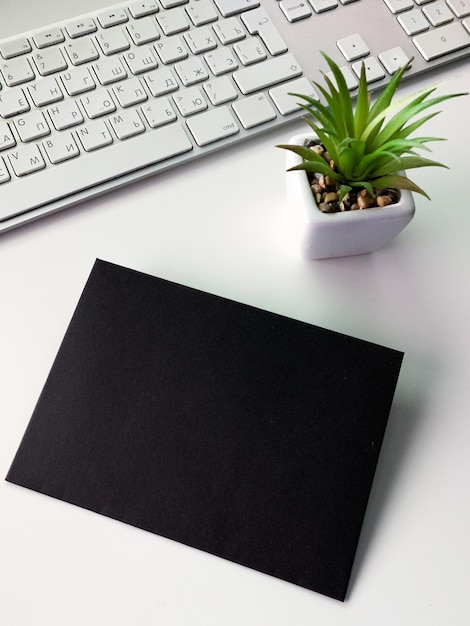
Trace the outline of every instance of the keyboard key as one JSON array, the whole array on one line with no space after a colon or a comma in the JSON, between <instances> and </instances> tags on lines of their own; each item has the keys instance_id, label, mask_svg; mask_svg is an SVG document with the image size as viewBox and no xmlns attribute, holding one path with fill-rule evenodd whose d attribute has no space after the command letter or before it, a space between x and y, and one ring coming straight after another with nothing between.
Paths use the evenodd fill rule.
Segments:
<instances>
[{"instance_id":1,"label":"keyboard key","mask_svg":"<svg viewBox=\"0 0 470 626\"><path fill-rule=\"evenodd\" d=\"M79 155L80 152L74 139L71 133L64 133L48 139L42 142L43 147L51 163L56 164L73 158Z\"/></svg>"},{"instance_id":2,"label":"keyboard key","mask_svg":"<svg viewBox=\"0 0 470 626\"><path fill-rule=\"evenodd\" d=\"M136 110L131 110L127 111L123 111L109 117L109 122L119 140L124 140L144 132L145 131L145 127Z\"/></svg>"},{"instance_id":3,"label":"keyboard key","mask_svg":"<svg viewBox=\"0 0 470 626\"><path fill-rule=\"evenodd\" d=\"M71 21L66 24L65 28L70 38L75 38L80 37L84 35L93 33L97 31L97 27L95 22L93 18L85 18Z\"/></svg>"},{"instance_id":4,"label":"keyboard key","mask_svg":"<svg viewBox=\"0 0 470 626\"><path fill-rule=\"evenodd\" d=\"M455 15L456 17L460 18L465 17L470 15L470 0L447 0L447 3Z\"/></svg>"},{"instance_id":5,"label":"keyboard key","mask_svg":"<svg viewBox=\"0 0 470 626\"><path fill-rule=\"evenodd\" d=\"M116 107L112 98L108 90L106 89L99 89L92 92L81 98L81 102L84 109L89 118L93 119L115 111Z\"/></svg>"},{"instance_id":6,"label":"keyboard key","mask_svg":"<svg viewBox=\"0 0 470 626\"><path fill-rule=\"evenodd\" d=\"M303 77L271 89L269 93L277 108L282 115L288 115L288 114L301 109L299 102L305 102L298 98L290 94L303 94L309 96L314 99L319 100L319 97L311 82L305 77Z\"/></svg>"},{"instance_id":7,"label":"keyboard key","mask_svg":"<svg viewBox=\"0 0 470 626\"><path fill-rule=\"evenodd\" d=\"M160 38L160 34L154 21L150 18L146 19L145 18L133 22L128 25L127 30L134 44L138 46L158 40Z\"/></svg>"},{"instance_id":8,"label":"keyboard key","mask_svg":"<svg viewBox=\"0 0 470 626\"><path fill-rule=\"evenodd\" d=\"M48 114L56 130L64 130L82 123L84 120L82 113L77 104L74 100L65 100L64 102L60 102L48 108Z\"/></svg>"},{"instance_id":9,"label":"keyboard key","mask_svg":"<svg viewBox=\"0 0 470 626\"><path fill-rule=\"evenodd\" d=\"M0 116L5 119L29 110L30 106L28 101L22 89L20 87L6 91L0 91Z\"/></svg>"},{"instance_id":10,"label":"keyboard key","mask_svg":"<svg viewBox=\"0 0 470 626\"><path fill-rule=\"evenodd\" d=\"M156 18L162 30L165 35L172 35L189 29L189 24L186 13L180 8L174 8L158 15Z\"/></svg>"},{"instance_id":11,"label":"keyboard key","mask_svg":"<svg viewBox=\"0 0 470 626\"><path fill-rule=\"evenodd\" d=\"M141 82L138 78L134 78L123 82L113 88L115 96L121 107L125 108L136 105L147 100L148 96Z\"/></svg>"},{"instance_id":12,"label":"keyboard key","mask_svg":"<svg viewBox=\"0 0 470 626\"><path fill-rule=\"evenodd\" d=\"M15 128L22 142L27 142L46 136L50 134L50 129L42 111L34 110L22 116L15 118Z\"/></svg>"},{"instance_id":13,"label":"keyboard key","mask_svg":"<svg viewBox=\"0 0 470 626\"><path fill-rule=\"evenodd\" d=\"M363 39L359 34L355 34L342 39L337 42L338 47L347 61L352 61L367 56L371 51Z\"/></svg>"},{"instance_id":14,"label":"keyboard key","mask_svg":"<svg viewBox=\"0 0 470 626\"><path fill-rule=\"evenodd\" d=\"M362 61L358 61L353 64L352 68L355 73L359 79L362 69L363 64L366 71L366 79L368 83L371 83L380 80L385 77L384 70L375 57L369 57Z\"/></svg>"},{"instance_id":15,"label":"keyboard key","mask_svg":"<svg viewBox=\"0 0 470 626\"><path fill-rule=\"evenodd\" d=\"M245 38L246 34L238 18L236 17L232 17L222 20L213 25L213 29L221 43L226 45Z\"/></svg>"},{"instance_id":16,"label":"keyboard key","mask_svg":"<svg viewBox=\"0 0 470 626\"><path fill-rule=\"evenodd\" d=\"M219 48L205 55L204 58L210 70L215 76L219 76L228 72L233 71L238 67L238 63L232 54L229 48Z\"/></svg>"},{"instance_id":17,"label":"keyboard key","mask_svg":"<svg viewBox=\"0 0 470 626\"><path fill-rule=\"evenodd\" d=\"M107 85L124 79L128 75L122 63L118 57L113 57L111 58L105 58L101 59L96 63L94 64L93 68L98 79L101 85Z\"/></svg>"},{"instance_id":18,"label":"keyboard key","mask_svg":"<svg viewBox=\"0 0 470 626\"><path fill-rule=\"evenodd\" d=\"M412 9L414 6L413 0L385 0L385 2L388 7L393 14L396 14L406 10Z\"/></svg>"},{"instance_id":19,"label":"keyboard key","mask_svg":"<svg viewBox=\"0 0 470 626\"><path fill-rule=\"evenodd\" d=\"M87 123L79 128L76 132L77 136L80 141L83 148L86 152L91 152L113 143L113 139L108 128L103 120L95 120L97 121Z\"/></svg>"},{"instance_id":20,"label":"keyboard key","mask_svg":"<svg viewBox=\"0 0 470 626\"><path fill-rule=\"evenodd\" d=\"M38 71L41 76L46 76L59 71L64 70L68 67L60 48L48 48L32 55L33 60Z\"/></svg>"},{"instance_id":21,"label":"keyboard key","mask_svg":"<svg viewBox=\"0 0 470 626\"><path fill-rule=\"evenodd\" d=\"M15 146L16 142L10 128L9 124L4 122L0 122L0 151L2 151Z\"/></svg>"},{"instance_id":22,"label":"keyboard key","mask_svg":"<svg viewBox=\"0 0 470 626\"><path fill-rule=\"evenodd\" d=\"M234 110L245 129L249 129L267 122L276 118L276 113L272 105L269 101L265 94L257 94L250 97L238 101L232 105Z\"/></svg>"},{"instance_id":23,"label":"keyboard key","mask_svg":"<svg viewBox=\"0 0 470 626\"><path fill-rule=\"evenodd\" d=\"M254 35L258 34L271 55L277 55L287 51L287 45L274 25L265 9L259 8L243 14L241 18L247 29L250 34Z\"/></svg>"},{"instance_id":24,"label":"keyboard key","mask_svg":"<svg viewBox=\"0 0 470 626\"><path fill-rule=\"evenodd\" d=\"M199 26L213 22L218 19L218 15L212 3L207 0L198 0L198 2L194 2L186 6L185 9L194 25Z\"/></svg>"},{"instance_id":25,"label":"keyboard key","mask_svg":"<svg viewBox=\"0 0 470 626\"><path fill-rule=\"evenodd\" d=\"M10 174L5 164L4 160L0 156L0 184L7 182L8 182L11 178Z\"/></svg>"},{"instance_id":26,"label":"keyboard key","mask_svg":"<svg viewBox=\"0 0 470 626\"><path fill-rule=\"evenodd\" d=\"M282 56L271 59L261 64L257 64L237 71L232 76L243 94L250 94L258 90L269 87L284 81L301 75L302 71L294 56L289 53Z\"/></svg>"},{"instance_id":27,"label":"keyboard key","mask_svg":"<svg viewBox=\"0 0 470 626\"><path fill-rule=\"evenodd\" d=\"M451 52L470 46L470 36L459 23L455 22L454 23L446 25L423 34L417 35L412 41L425 59L429 61L445 55Z\"/></svg>"},{"instance_id":28,"label":"keyboard key","mask_svg":"<svg viewBox=\"0 0 470 626\"><path fill-rule=\"evenodd\" d=\"M393 74L408 63L410 59L403 50L402 48L398 47L385 51L379 54L379 59L389 74Z\"/></svg>"},{"instance_id":29,"label":"keyboard key","mask_svg":"<svg viewBox=\"0 0 470 626\"><path fill-rule=\"evenodd\" d=\"M157 2L151 1L146 1L142 2L134 2L128 6L129 11L133 18L141 18L158 12L159 8Z\"/></svg>"},{"instance_id":30,"label":"keyboard key","mask_svg":"<svg viewBox=\"0 0 470 626\"><path fill-rule=\"evenodd\" d=\"M144 76L145 82L152 96L156 97L177 90L179 87L178 83L170 68L165 67L151 71Z\"/></svg>"},{"instance_id":31,"label":"keyboard key","mask_svg":"<svg viewBox=\"0 0 470 626\"><path fill-rule=\"evenodd\" d=\"M453 14L447 5L442 1L436 1L431 4L424 7L423 12L429 21L433 26L440 26L446 23L451 22L454 18Z\"/></svg>"},{"instance_id":32,"label":"keyboard key","mask_svg":"<svg viewBox=\"0 0 470 626\"><path fill-rule=\"evenodd\" d=\"M196 142L200 147L214 142L239 132L239 127L230 111L227 107L223 106L198 115L188 120L187 124Z\"/></svg>"},{"instance_id":33,"label":"keyboard key","mask_svg":"<svg viewBox=\"0 0 470 626\"><path fill-rule=\"evenodd\" d=\"M60 76L68 95L73 96L89 91L95 88L96 84L88 68L83 66L79 67L70 70Z\"/></svg>"},{"instance_id":34,"label":"keyboard key","mask_svg":"<svg viewBox=\"0 0 470 626\"><path fill-rule=\"evenodd\" d=\"M227 17L259 6L259 0L215 0L215 3L223 16Z\"/></svg>"},{"instance_id":35,"label":"keyboard key","mask_svg":"<svg viewBox=\"0 0 470 626\"><path fill-rule=\"evenodd\" d=\"M114 28L112 29L106 30L100 33L96 37L97 41L103 53L108 56L128 49L130 45L123 30L119 28Z\"/></svg>"},{"instance_id":36,"label":"keyboard key","mask_svg":"<svg viewBox=\"0 0 470 626\"><path fill-rule=\"evenodd\" d=\"M9 160L15 174L19 177L27 175L42 169L46 166L38 147L34 144L16 149L9 153Z\"/></svg>"},{"instance_id":37,"label":"keyboard key","mask_svg":"<svg viewBox=\"0 0 470 626\"><path fill-rule=\"evenodd\" d=\"M0 69L6 84L11 87L27 82L35 78L35 75L27 58L23 57L17 57L1 64Z\"/></svg>"},{"instance_id":38,"label":"keyboard key","mask_svg":"<svg viewBox=\"0 0 470 626\"><path fill-rule=\"evenodd\" d=\"M45 48L65 41L65 37L61 29L57 27L54 27L35 34L33 40L38 49Z\"/></svg>"},{"instance_id":39,"label":"keyboard key","mask_svg":"<svg viewBox=\"0 0 470 626\"><path fill-rule=\"evenodd\" d=\"M289 22L293 22L304 19L308 18L312 15L312 11L309 4L306 2L300 2L297 0L282 0L279 4L282 11Z\"/></svg>"},{"instance_id":40,"label":"keyboard key","mask_svg":"<svg viewBox=\"0 0 470 626\"><path fill-rule=\"evenodd\" d=\"M94 44L90 38L84 37L86 38L74 40L66 44L65 48L72 64L76 66L98 59L99 55Z\"/></svg>"},{"instance_id":41,"label":"keyboard key","mask_svg":"<svg viewBox=\"0 0 470 626\"><path fill-rule=\"evenodd\" d=\"M228 77L224 76L224 77L214 79L209 82L204 83L203 88L209 99L213 105L217 105L237 99L238 94L232 82Z\"/></svg>"},{"instance_id":42,"label":"keyboard key","mask_svg":"<svg viewBox=\"0 0 470 626\"><path fill-rule=\"evenodd\" d=\"M207 109L208 105L202 93L198 87L190 87L173 96L173 99L182 116L186 117Z\"/></svg>"},{"instance_id":43,"label":"keyboard key","mask_svg":"<svg viewBox=\"0 0 470 626\"><path fill-rule=\"evenodd\" d=\"M161 6L165 9L170 9L187 3L188 0L160 0Z\"/></svg>"},{"instance_id":44,"label":"keyboard key","mask_svg":"<svg viewBox=\"0 0 470 626\"><path fill-rule=\"evenodd\" d=\"M168 98L162 97L141 107L141 110L148 124L152 129L169 123L176 119L176 114Z\"/></svg>"},{"instance_id":45,"label":"keyboard key","mask_svg":"<svg viewBox=\"0 0 470 626\"><path fill-rule=\"evenodd\" d=\"M407 35L412 36L425 31L429 30L429 22L425 17L422 11L418 9L415 9L401 14L397 18L398 23L402 26Z\"/></svg>"},{"instance_id":46,"label":"keyboard key","mask_svg":"<svg viewBox=\"0 0 470 626\"><path fill-rule=\"evenodd\" d=\"M182 41L179 35L174 35L174 36L158 42L153 45L162 63L167 64L186 58L188 55L188 51L185 45Z\"/></svg>"},{"instance_id":47,"label":"keyboard key","mask_svg":"<svg viewBox=\"0 0 470 626\"><path fill-rule=\"evenodd\" d=\"M234 44L233 49L241 63L246 66L259 62L267 58L267 53L257 37L241 40L239 43Z\"/></svg>"},{"instance_id":48,"label":"keyboard key","mask_svg":"<svg viewBox=\"0 0 470 626\"><path fill-rule=\"evenodd\" d=\"M340 66L340 70L346 82L347 87L351 91L358 87L358 80L357 76L353 73L349 65L343 65L345 66ZM334 83L335 80L333 72L327 72L326 74L330 80Z\"/></svg>"},{"instance_id":49,"label":"keyboard key","mask_svg":"<svg viewBox=\"0 0 470 626\"><path fill-rule=\"evenodd\" d=\"M315 12L318 13L336 8L338 4L337 0L309 0Z\"/></svg>"},{"instance_id":50,"label":"keyboard key","mask_svg":"<svg viewBox=\"0 0 470 626\"><path fill-rule=\"evenodd\" d=\"M196 29L193 29L183 36L191 52L196 55L197 54L209 51L217 47L217 43L213 31L206 26L203 26Z\"/></svg>"},{"instance_id":51,"label":"keyboard key","mask_svg":"<svg viewBox=\"0 0 470 626\"><path fill-rule=\"evenodd\" d=\"M98 15L98 20L100 24L103 28L109 28L117 25L122 24L128 21L128 17L124 9L120 8L117 8L104 11Z\"/></svg>"},{"instance_id":52,"label":"keyboard key","mask_svg":"<svg viewBox=\"0 0 470 626\"><path fill-rule=\"evenodd\" d=\"M51 77L39 80L29 85L28 90L32 100L37 107L41 107L48 104L62 100L64 96L60 87L56 79Z\"/></svg>"},{"instance_id":53,"label":"keyboard key","mask_svg":"<svg viewBox=\"0 0 470 626\"><path fill-rule=\"evenodd\" d=\"M5 60L30 52L32 49L30 44L27 38L23 37L4 42L0 44L0 53Z\"/></svg>"},{"instance_id":54,"label":"keyboard key","mask_svg":"<svg viewBox=\"0 0 470 626\"><path fill-rule=\"evenodd\" d=\"M209 78L209 76L202 58L193 56L188 59L175 64L174 68L184 86L192 85L203 81Z\"/></svg>"}]
</instances>

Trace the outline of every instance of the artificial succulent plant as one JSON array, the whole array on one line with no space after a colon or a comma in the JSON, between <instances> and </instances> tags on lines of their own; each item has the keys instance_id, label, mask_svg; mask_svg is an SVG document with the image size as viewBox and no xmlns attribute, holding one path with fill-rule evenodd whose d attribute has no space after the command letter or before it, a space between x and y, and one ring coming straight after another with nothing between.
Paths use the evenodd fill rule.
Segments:
<instances>
[{"instance_id":1,"label":"artificial succulent plant","mask_svg":"<svg viewBox=\"0 0 470 626\"><path fill-rule=\"evenodd\" d=\"M441 138L413 135L421 126L440 112L438 111L422 113L446 100L465 94L449 94L430 97L437 87L431 87L400 100L394 100L397 89L405 73L411 64L411 60L396 72L374 102L371 97L364 63L362 66L356 98L352 98L344 76L339 67L330 57L323 55L332 73L323 75L327 87L314 83L324 98L324 102L302 94L291 94L304 102L299 103L306 112L305 120L312 130L327 155L326 159L314 146L282 145L278 147L293 151L303 159L302 163L291 168L325 176L337 182L340 200L354 188L361 188L372 194L379 188L407 189L428 196L419 186L401 173L406 170L428 166L447 167L439 162L420 156L416 150L429 150L428 143L441 140Z\"/></svg>"}]
</instances>

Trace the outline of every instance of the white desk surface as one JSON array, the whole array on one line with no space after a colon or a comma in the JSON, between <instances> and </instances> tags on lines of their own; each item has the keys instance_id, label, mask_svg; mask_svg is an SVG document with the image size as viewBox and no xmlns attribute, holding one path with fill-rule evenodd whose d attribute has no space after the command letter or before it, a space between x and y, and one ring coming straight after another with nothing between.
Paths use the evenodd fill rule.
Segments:
<instances>
[{"instance_id":1,"label":"white desk surface","mask_svg":"<svg viewBox=\"0 0 470 626\"><path fill-rule=\"evenodd\" d=\"M446 104L443 113L428 125L427 133L449 137L433 155L452 167L449 171L433 169L416 173L415 179L433 196L432 203L417 196L417 215L410 225L391 245L371 255L313 262L302 259L289 232L283 173L284 154L272 147L301 128L300 124L138 184L1 236L0 242L0 476L5 477L86 280L96 257L405 351L406 355L372 492L346 603L337 601L19 487L0 481L0 623L6 626L293 626L443 626L467 626L470 622L469 588L470 578L470 208L467 165L470 147L469 98ZM77 13L76 2L2 0L0 37L51 22ZM446 91L468 90L470 86L470 62L444 72ZM81 12L106 5L104 0L80 0Z\"/></svg>"}]
</instances>

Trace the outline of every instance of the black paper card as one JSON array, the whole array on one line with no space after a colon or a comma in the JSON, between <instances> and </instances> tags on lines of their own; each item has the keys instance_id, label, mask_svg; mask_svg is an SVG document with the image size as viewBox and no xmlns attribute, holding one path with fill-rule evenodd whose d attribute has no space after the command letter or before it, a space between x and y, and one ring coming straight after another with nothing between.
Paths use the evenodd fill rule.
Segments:
<instances>
[{"instance_id":1,"label":"black paper card","mask_svg":"<svg viewBox=\"0 0 470 626\"><path fill-rule=\"evenodd\" d=\"M378 457L402 359L402 353L98 260L88 281L9 472L7 480L338 599L344 600Z\"/></svg>"}]
</instances>

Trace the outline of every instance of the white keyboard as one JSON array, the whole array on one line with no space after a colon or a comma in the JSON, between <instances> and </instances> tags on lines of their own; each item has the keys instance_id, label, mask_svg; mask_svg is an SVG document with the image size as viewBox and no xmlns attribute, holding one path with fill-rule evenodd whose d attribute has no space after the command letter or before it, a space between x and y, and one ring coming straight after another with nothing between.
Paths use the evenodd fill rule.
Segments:
<instances>
[{"instance_id":1,"label":"white keyboard","mask_svg":"<svg viewBox=\"0 0 470 626\"><path fill-rule=\"evenodd\" d=\"M326 69L320 50L325 51L341 66L353 95L363 61L371 87L381 88L396 69L414 56L408 78L470 54L470 0L150 0L143 2L129 2L0 41L0 233L103 192L185 162L290 122L302 113L289 91L317 95L311 81L320 80L320 70Z\"/></svg>"}]
</instances>

